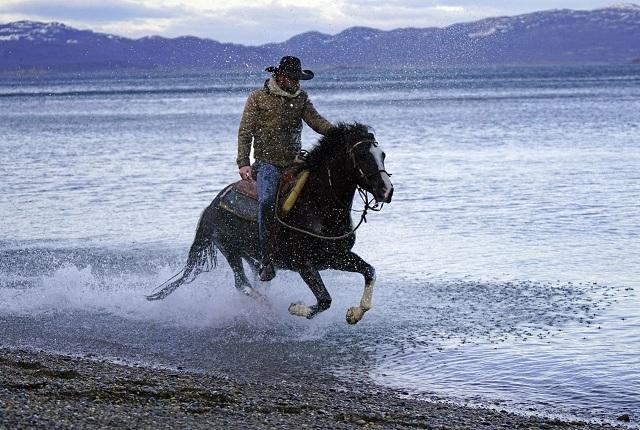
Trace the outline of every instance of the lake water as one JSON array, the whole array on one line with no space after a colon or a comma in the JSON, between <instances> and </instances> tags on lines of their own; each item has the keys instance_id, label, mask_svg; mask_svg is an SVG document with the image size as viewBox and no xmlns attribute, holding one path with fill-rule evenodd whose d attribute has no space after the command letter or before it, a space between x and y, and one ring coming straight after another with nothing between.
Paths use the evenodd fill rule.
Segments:
<instances>
[{"instance_id":1,"label":"lake water","mask_svg":"<svg viewBox=\"0 0 640 430\"><path fill-rule=\"evenodd\" d=\"M182 267L200 213L223 186L237 178L235 159L237 127L247 93L262 84L266 74L95 74L0 77L0 345L31 348L266 379L313 377L316 372L330 372L348 381L369 378L413 396L543 414L609 420L628 412L639 423L640 417L640 67L599 67L348 71L320 70L306 86L317 109L332 121L359 121L372 126L385 153L395 187L394 200L360 229L356 251L378 269L373 309L353 328L344 322L345 310L359 301L363 284L360 275L326 272L322 276L335 300L331 309L310 322L287 315L288 302L313 299L298 275L281 272L266 292L275 308L270 312L234 292L232 274L225 264L159 302L147 302L142 296ZM310 147L318 137L306 127L303 146Z\"/></svg>"}]
</instances>

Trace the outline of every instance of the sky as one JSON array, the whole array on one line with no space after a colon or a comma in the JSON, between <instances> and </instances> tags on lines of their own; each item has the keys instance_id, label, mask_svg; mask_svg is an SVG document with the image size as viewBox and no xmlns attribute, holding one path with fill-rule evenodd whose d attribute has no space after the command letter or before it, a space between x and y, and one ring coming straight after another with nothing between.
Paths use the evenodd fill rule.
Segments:
<instances>
[{"instance_id":1,"label":"sky","mask_svg":"<svg viewBox=\"0 0 640 430\"><path fill-rule=\"evenodd\" d=\"M615 0L386 0L379 1L367 0L199 0L0 0L0 24L24 19L49 22L54 20L73 27L135 38L153 35L172 37L188 35L247 45L260 45L272 42L282 42L297 34L309 31L318 31L332 35L352 26L363 26L386 30L409 27L441 27L460 22L466 22L493 16L514 15L547 9L595 9L615 4Z\"/></svg>"}]
</instances>

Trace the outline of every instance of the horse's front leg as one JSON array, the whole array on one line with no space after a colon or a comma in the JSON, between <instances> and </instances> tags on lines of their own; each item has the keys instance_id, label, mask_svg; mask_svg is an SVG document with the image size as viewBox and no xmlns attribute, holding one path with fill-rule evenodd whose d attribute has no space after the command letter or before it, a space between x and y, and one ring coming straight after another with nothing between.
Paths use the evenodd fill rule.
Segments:
<instances>
[{"instance_id":1,"label":"horse's front leg","mask_svg":"<svg viewBox=\"0 0 640 430\"><path fill-rule=\"evenodd\" d=\"M308 306L302 303L292 303L288 309L290 314L305 317L309 319L313 318L317 314L326 310L330 307L332 299L323 282L318 270L310 265L308 265L298 271L304 281L310 288L317 300L317 304L312 306Z\"/></svg>"},{"instance_id":2,"label":"horse's front leg","mask_svg":"<svg viewBox=\"0 0 640 430\"><path fill-rule=\"evenodd\" d=\"M348 252L345 254L337 256L331 264L332 269L360 273L365 277L365 285L363 294L359 306L352 307L347 310L346 319L349 324L355 324L361 320L366 312L372 307L372 294L375 281L375 269L356 254L352 252Z\"/></svg>"}]
</instances>

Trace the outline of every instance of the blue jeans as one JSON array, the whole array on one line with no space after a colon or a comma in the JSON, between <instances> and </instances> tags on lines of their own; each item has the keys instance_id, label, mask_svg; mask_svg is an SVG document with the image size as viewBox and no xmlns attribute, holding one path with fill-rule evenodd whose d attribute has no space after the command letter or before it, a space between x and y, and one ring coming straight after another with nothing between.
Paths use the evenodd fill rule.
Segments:
<instances>
[{"instance_id":1,"label":"blue jeans","mask_svg":"<svg viewBox=\"0 0 640 430\"><path fill-rule=\"evenodd\" d=\"M283 169L274 165L258 161L255 165L257 172L258 213L258 229L262 262L266 263L271 261L271 254L272 226L275 214L275 206L279 183Z\"/></svg>"}]
</instances>

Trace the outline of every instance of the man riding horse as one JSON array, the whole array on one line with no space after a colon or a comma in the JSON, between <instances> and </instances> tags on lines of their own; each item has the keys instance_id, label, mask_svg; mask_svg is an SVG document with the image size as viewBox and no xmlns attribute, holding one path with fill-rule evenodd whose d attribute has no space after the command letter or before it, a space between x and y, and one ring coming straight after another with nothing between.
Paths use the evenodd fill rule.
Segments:
<instances>
[{"instance_id":1,"label":"man riding horse","mask_svg":"<svg viewBox=\"0 0 640 430\"><path fill-rule=\"evenodd\" d=\"M356 241L356 231L366 219L367 210L379 210L383 204L391 202L394 188L385 166L385 154L369 126L357 122L332 125L319 115L298 83L314 76L312 72L301 68L300 60L294 57L283 57L278 67L267 68L273 75L261 90L254 91L248 98L240 126L237 161L242 179L225 187L203 211L184 268L146 297L150 300L162 300L182 285L190 283L200 274L217 266L218 251L224 256L234 274L235 289L265 304L267 298L252 286L245 273L243 261L256 270L260 267L260 278L266 282L276 276L274 267L297 272L313 293L316 303L310 305L300 302L292 303L288 309L290 314L310 319L330 308L332 300L319 272L328 269L359 273L363 276L365 284L360 304L347 309L346 319L349 324L356 324L371 307L373 287L376 279L374 267L352 251ZM285 172L287 176L296 178L294 186L279 191L279 181L285 167L293 162L301 147L302 120L323 136L300 163ZM351 216L353 200L357 192L364 204L359 221L355 227ZM257 185L253 181L249 159L252 143L256 160ZM277 236L278 247L272 247L272 226ZM285 195L283 203L277 200Z\"/></svg>"},{"instance_id":2,"label":"man riding horse","mask_svg":"<svg viewBox=\"0 0 640 430\"><path fill-rule=\"evenodd\" d=\"M272 77L266 80L263 88L253 91L247 98L238 133L238 150L237 161L240 177L245 180L253 180L249 157L253 142L255 163L253 168L257 174L258 212L258 226L261 258L260 279L268 282L276 276L272 256L272 226L274 218L276 195L283 170L293 162L301 148L302 120L318 133L326 136L333 125L318 113L306 93L300 86L299 81L313 79L314 73L309 70L302 70L301 63L297 57L284 56L277 67L268 67L265 71L272 72Z\"/></svg>"}]
</instances>

